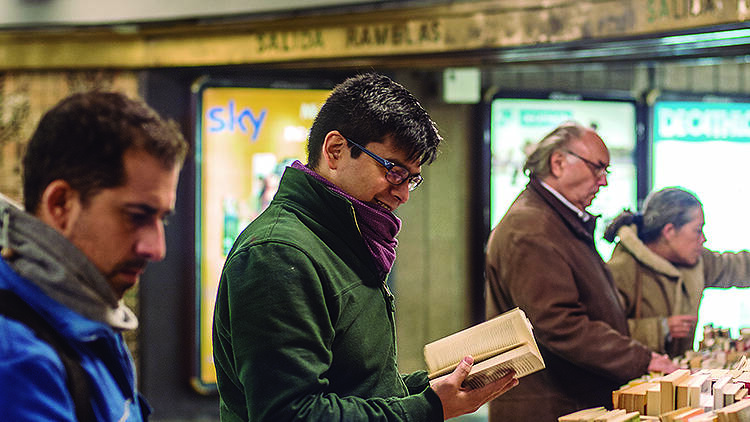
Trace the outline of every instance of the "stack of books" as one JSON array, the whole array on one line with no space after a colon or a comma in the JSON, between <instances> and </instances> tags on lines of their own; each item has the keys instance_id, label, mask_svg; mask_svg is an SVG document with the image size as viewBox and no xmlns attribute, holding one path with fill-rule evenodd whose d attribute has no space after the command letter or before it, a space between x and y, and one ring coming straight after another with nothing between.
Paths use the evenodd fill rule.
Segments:
<instances>
[{"instance_id":1,"label":"stack of books","mask_svg":"<svg viewBox=\"0 0 750 422\"><path fill-rule=\"evenodd\" d=\"M602 407L583 410L559 417L558 421L608 421L627 416L626 421L693 422L750 422L750 399L747 392L750 387L750 369L745 365L740 369L705 369L692 372L687 369L681 369L667 375L656 377L644 377L633 381L612 393L614 411Z\"/></svg>"},{"instance_id":2,"label":"stack of books","mask_svg":"<svg viewBox=\"0 0 750 422\"><path fill-rule=\"evenodd\" d=\"M668 422L750 422L750 400L743 400L718 410L707 412L700 408L693 408L687 407L670 411L658 416L644 416L637 412L627 412L623 409L608 410L602 407L581 410L558 418L558 422L632 422L637 421Z\"/></svg>"}]
</instances>

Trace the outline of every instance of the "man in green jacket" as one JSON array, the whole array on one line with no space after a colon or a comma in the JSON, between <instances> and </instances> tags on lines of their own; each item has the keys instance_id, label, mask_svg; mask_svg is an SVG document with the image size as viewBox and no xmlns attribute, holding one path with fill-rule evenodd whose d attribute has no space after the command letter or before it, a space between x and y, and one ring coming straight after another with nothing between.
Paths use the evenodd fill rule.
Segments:
<instances>
[{"instance_id":1,"label":"man in green jacket","mask_svg":"<svg viewBox=\"0 0 750 422\"><path fill-rule=\"evenodd\" d=\"M382 75L370 74L350 78L335 88L320 110L310 131L307 167L296 161L283 175L277 195L266 210L244 230L229 253L221 277L215 308L213 342L222 421L264 421L310 420L333 421L437 421L471 412L518 383L511 374L478 390L466 390L460 386L471 367L472 357L467 357L446 381L430 384L424 371L402 376L397 369L393 297L385 282L395 258L396 236L402 223L392 212L408 200L410 192L422 182L421 165L434 161L441 138L428 114L405 88Z\"/></svg>"}]
</instances>

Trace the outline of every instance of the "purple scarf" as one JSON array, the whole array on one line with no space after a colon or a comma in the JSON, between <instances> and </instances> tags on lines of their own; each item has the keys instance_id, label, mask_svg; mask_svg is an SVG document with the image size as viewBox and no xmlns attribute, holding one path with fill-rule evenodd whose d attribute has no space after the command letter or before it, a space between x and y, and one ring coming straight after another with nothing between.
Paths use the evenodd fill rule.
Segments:
<instances>
[{"instance_id":1,"label":"purple scarf","mask_svg":"<svg viewBox=\"0 0 750 422\"><path fill-rule=\"evenodd\" d=\"M396 248L398 244L396 237L400 230L401 220L392 213L377 205L358 200L297 160L290 166L310 175L336 193L348 199L352 203L358 218L358 226L367 246L379 269L385 273L389 273L396 258Z\"/></svg>"}]
</instances>

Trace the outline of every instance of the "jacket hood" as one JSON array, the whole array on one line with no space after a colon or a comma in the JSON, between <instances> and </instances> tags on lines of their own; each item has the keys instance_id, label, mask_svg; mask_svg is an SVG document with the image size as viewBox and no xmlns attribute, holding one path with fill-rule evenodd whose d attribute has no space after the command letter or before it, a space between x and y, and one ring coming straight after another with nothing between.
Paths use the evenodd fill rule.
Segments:
<instances>
[{"instance_id":1,"label":"jacket hood","mask_svg":"<svg viewBox=\"0 0 750 422\"><path fill-rule=\"evenodd\" d=\"M46 295L87 318L104 323L119 331L138 328L138 321L134 313L118 299L108 282L89 259L60 233L34 216L20 209L12 203L0 197L0 243L5 261L20 276L40 288Z\"/></svg>"},{"instance_id":2,"label":"jacket hood","mask_svg":"<svg viewBox=\"0 0 750 422\"><path fill-rule=\"evenodd\" d=\"M617 234L620 239L620 243L633 257L644 265L659 273L663 274L670 277L676 278L680 278L680 272L674 265L664 258L650 250L638 237L637 232L637 227L633 225L619 227Z\"/></svg>"}]
</instances>

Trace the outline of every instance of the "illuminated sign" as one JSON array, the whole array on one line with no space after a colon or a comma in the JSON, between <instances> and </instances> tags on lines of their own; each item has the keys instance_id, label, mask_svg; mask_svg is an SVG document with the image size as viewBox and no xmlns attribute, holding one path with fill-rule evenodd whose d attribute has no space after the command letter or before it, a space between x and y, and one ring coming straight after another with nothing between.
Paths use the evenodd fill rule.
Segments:
<instances>
[{"instance_id":1,"label":"illuminated sign","mask_svg":"<svg viewBox=\"0 0 750 422\"><path fill-rule=\"evenodd\" d=\"M559 124L567 121L574 120L585 126L595 127L609 149L611 157L611 173L608 177L609 185L602 188L589 210L594 214L601 214L605 221L615 216L624 208L636 208L636 170L632 155L636 142L636 116L634 103L629 101L614 101L516 98L494 98L491 105L490 144L491 148L490 203L490 229L498 223L509 207L528 182L528 178L523 171L525 160L535 144ZM614 246L601 238L606 224L601 222L597 226L597 250L606 260Z\"/></svg>"},{"instance_id":2,"label":"illuminated sign","mask_svg":"<svg viewBox=\"0 0 750 422\"><path fill-rule=\"evenodd\" d=\"M211 334L213 311L221 270L227 255L239 233L266 207L273 197L284 169L294 160L306 161L306 143L308 131L319 108L329 94L329 90L228 87L205 87L200 91L196 152L196 217L196 289L197 299L196 350L198 354L193 385L199 391L209 391L215 386L216 376L213 361Z\"/></svg>"},{"instance_id":3,"label":"illuminated sign","mask_svg":"<svg viewBox=\"0 0 750 422\"><path fill-rule=\"evenodd\" d=\"M654 191L671 186L678 186L694 193L702 203L705 221L703 229L706 239L705 247L719 252L747 250L750 226L741 223L746 219L746 211L750 205L750 188L746 181L747 158L750 154L750 102L657 101L653 107L652 182ZM705 289L701 302L694 346L697 347L703 336L701 327L709 322L718 327L731 328L735 337L739 328L748 326L750 322L750 289Z\"/></svg>"},{"instance_id":4,"label":"illuminated sign","mask_svg":"<svg viewBox=\"0 0 750 422\"><path fill-rule=\"evenodd\" d=\"M750 104L744 103L717 103L695 102L658 102L654 108L656 128L655 140L669 139L683 141L696 141L719 140L750 142Z\"/></svg>"},{"instance_id":5,"label":"illuminated sign","mask_svg":"<svg viewBox=\"0 0 750 422\"><path fill-rule=\"evenodd\" d=\"M232 132L238 129L243 132L247 133L250 127L252 130L252 140L256 141L267 114L267 109L261 109L256 115L251 108L245 108L237 111L235 105L235 100L229 100L226 107L218 106L208 109L206 118L209 120L208 132L220 132L225 130Z\"/></svg>"}]
</instances>

